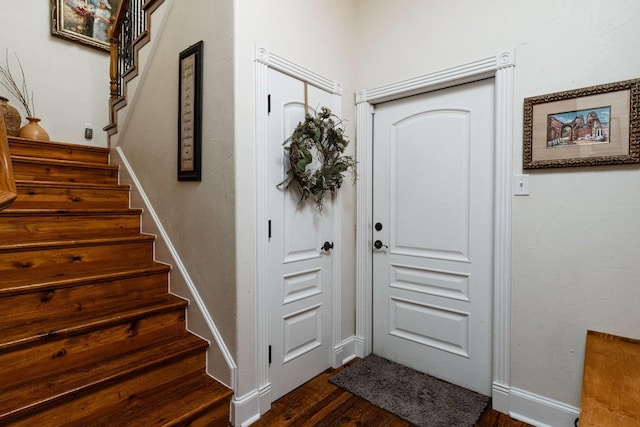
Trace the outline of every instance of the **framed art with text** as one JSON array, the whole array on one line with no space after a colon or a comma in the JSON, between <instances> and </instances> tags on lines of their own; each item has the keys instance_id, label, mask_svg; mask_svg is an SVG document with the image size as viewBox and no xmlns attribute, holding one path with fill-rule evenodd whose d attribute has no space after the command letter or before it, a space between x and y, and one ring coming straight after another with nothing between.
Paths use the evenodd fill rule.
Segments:
<instances>
[{"instance_id":1,"label":"framed art with text","mask_svg":"<svg viewBox=\"0 0 640 427\"><path fill-rule=\"evenodd\" d=\"M583 166L593 166L640 163L640 79L630 80L528 98L524 99L524 124L523 169Z\"/></svg>"},{"instance_id":2,"label":"framed art with text","mask_svg":"<svg viewBox=\"0 0 640 427\"><path fill-rule=\"evenodd\" d=\"M202 58L203 42L200 41L181 52L179 56L179 112L178 135L178 181L201 181L202 113Z\"/></svg>"}]
</instances>

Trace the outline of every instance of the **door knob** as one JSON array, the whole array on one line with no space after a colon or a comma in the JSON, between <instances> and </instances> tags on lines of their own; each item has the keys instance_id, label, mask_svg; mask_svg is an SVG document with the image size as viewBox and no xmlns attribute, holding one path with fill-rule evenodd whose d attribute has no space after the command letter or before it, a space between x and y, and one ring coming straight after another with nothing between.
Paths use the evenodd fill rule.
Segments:
<instances>
[{"instance_id":1,"label":"door knob","mask_svg":"<svg viewBox=\"0 0 640 427\"><path fill-rule=\"evenodd\" d=\"M334 245L333 242L329 243L331 242L326 241L321 248L321 249L325 251L330 251L328 250L333 249Z\"/></svg>"},{"instance_id":2,"label":"door knob","mask_svg":"<svg viewBox=\"0 0 640 427\"><path fill-rule=\"evenodd\" d=\"M383 244L381 240L376 240L374 243L374 247L377 249L381 249L383 246L388 249L388 246L384 244Z\"/></svg>"}]
</instances>

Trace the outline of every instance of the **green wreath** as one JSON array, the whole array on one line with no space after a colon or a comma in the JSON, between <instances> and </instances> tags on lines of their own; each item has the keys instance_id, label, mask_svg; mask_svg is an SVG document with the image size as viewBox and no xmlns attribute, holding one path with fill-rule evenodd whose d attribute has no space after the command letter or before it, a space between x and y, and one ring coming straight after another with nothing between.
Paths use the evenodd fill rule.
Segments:
<instances>
[{"instance_id":1,"label":"green wreath","mask_svg":"<svg viewBox=\"0 0 640 427\"><path fill-rule=\"evenodd\" d=\"M299 205L311 196L315 201L317 210L322 213L323 207L323 198L326 192L334 193L341 187L344 177L344 173L350 170L355 182L356 176L355 168L356 164L352 157L343 155L348 142L340 126L342 122L333 114L329 108L322 107L315 117L309 114L305 114L305 120L297 125L293 133L283 144L289 155L289 162L290 168L285 179L277 186L287 188L294 183L300 193Z\"/></svg>"}]
</instances>

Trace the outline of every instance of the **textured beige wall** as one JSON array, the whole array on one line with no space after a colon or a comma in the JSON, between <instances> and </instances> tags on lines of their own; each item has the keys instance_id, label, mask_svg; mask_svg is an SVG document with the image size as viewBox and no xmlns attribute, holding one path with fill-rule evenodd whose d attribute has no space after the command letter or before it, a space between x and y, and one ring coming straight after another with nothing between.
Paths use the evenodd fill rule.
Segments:
<instances>
[{"instance_id":1,"label":"textured beige wall","mask_svg":"<svg viewBox=\"0 0 640 427\"><path fill-rule=\"evenodd\" d=\"M164 0L170 4L166 22L146 73L140 82L136 99L126 128L120 131L119 145L131 165L170 239L176 249L232 356L236 353L236 304L235 190L234 186L232 20L233 6L231 0L202 0L178 1ZM200 40L204 40L203 61L203 103L202 182L178 182L176 178L178 106L178 75L179 53ZM209 366L209 372L228 378L228 368L221 359L219 366Z\"/></svg>"},{"instance_id":2,"label":"textured beige wall","mask_svg":"<svg viewBox=\"0 0 640 427\"><path fill-rule=\"evenodd\" d=\"M637 190L640 174L638 166L546 170L531 172L531 196L513 198L513 217L511 386L574 406L579 406L586 329L592 329L640 338L640 311L636 308L640 297L638 254L640 250L640 194ZM522 104L525 97L640 77L640 25L640 4L631 1L513 0L444 2L432 0L359 0L357 17L357 88L371 88L484 58L508 49L515 49L514 173L522 173Z\"/></svg>"},{"instance_id":3,"label":"textured beige wall","mask_svg":"<svg viewBox=\"0 0 640 427\"><path fill-rule=\"evenodd\" d=\"M19 68L15 59L14 53L18 55L23 66L29 90L34 92L35 114L42 119L41 124L49 134L52 140L106 147L107 143L106 133L101 129L108 123L109 75L109 52L99 50L51 35L50 10L50 2L39 0L23 0L18 2L12 1L3 1L0 16L0 64L5 65L5 53L9 53L9 62L15 77L19 77ZM10 98L10 103L18 109L23 119L25 114L18 101L10 97L4 88L0 86L0 95ZM94 136L92 140L84 140L84 130L86 122L93 126Z\"/></svg>"},{"instance_id":4,"label":"textured beige wall","mask_svg":"<svg viewBox=\"0 0 640 427\"><path fill-rule=\"evenodd\" d=\"M135 111L136 125L127 130L123 148L136 168L144 172L144 186L200 290L238 365L238 396L256 389L255 247L254 46L259 45L316 72L343 83L343 115L347 122L347 134L354 140L355 119L353 94L356 90L375 87L483 58L507 49L515 49L514 173L521 172L523 97L638 77L640 62L638 51L640 7L631 1L517 0L437 2L432 0L276 1L241 0L222 2L176 2L148 78L142 87L148 94ZM512 363L511 380L514 387L575 406L579 404L585 329L596 329L636 337L640 336L640 317L632 304L640 298L636 277L640 271L634 255L640 251L640 229L635 220L640 212L640 197L635 185L640 176L637 166L537 171L531 174L531 196L513 198ZM200 39L205 39L206 81L203 183L179 183L175 181L177 90L177 55L180 50ZM345 338L354 333L355 198L353 189L345 188L343 220L342 333Z\"/></svg>"}]
</instances>

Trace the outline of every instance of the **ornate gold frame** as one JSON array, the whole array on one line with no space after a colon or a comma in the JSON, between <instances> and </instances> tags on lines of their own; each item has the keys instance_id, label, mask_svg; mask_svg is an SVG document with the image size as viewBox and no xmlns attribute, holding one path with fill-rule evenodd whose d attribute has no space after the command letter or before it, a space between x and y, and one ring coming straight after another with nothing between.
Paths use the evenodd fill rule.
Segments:
<instances>
[{"instance_id":1,"label":"ornate gold frame","mask_svg":"<svg viewBox=\"0 0 640 427\"><path fill-rule=\"evenodd\" d=\"M635 79L527 98L524 101L524 124L523 169L627 164L640 163L640 79ZM591 135L581 141L577 142L570 137L570 142L553 146L550 138L553 116L574 113L575 117L581 113L606 108L610 111L606 128L606 140L601 143L590 140ZM565 127L571 125L566 122Z\"/></svg>"},{"instance_id":2,"label":"ornate gold frame","mask_svg":"<svg viewBox=\"0 0 640 427\"><path fill-rule=\"evenodd\" d=\"M65 9L72 8L67 4L65 4L65 0L50 0L51 26L51 33L56 36L64 38L106 51L110 51L110 44L108 40L103 41L83 33L70 28L65 28L65 23L64 19ZM120 0L109 0L111 7L111 13L115 14L117 10Z\"/></svg>"}]
</instances>

